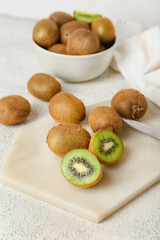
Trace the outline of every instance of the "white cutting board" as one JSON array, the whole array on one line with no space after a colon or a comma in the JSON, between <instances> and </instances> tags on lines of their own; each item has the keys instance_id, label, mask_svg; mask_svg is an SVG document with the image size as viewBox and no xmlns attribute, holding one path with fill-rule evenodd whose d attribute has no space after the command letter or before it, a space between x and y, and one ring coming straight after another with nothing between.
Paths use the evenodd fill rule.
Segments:
<instances>
[{"instance_id":1,"label":"white cutting board","mask_svg":"<svg viewBox=\"0 0 160 240\"><path fill-rule=\"evenodd\" d=\"M68 183L62 175L60 169L60 162L61 158L53 154L49 149L46 143L46 136L50 128L57 124L54 120L49 117L28 125L20 129L11 148L7 158L0 172L0 178L2 183L32 196L75 214L97 223L101 221L149 187L160 180L160 141L139 132L126 125L123 126L123 130L120 136L124 143L124 152L120 160L115 164L111 166L103 166L103 178L98 184L93 187L86 189L80 189ZM160 109L154 105L150 104L148 112L141 121L148 123L153 126L160 128ZM87 107L87 115L94 107L108 105L110 104L107 101ZM93 135L86 121L81 125L88 129Z\"/></svg>"}]
</instances>

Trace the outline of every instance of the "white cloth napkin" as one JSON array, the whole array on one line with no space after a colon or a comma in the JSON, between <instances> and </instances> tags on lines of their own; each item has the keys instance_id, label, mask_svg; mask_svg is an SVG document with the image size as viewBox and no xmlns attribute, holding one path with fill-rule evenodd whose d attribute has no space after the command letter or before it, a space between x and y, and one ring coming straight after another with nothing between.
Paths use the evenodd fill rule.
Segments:
<instances>
[{"instance_id":1,"label":"white cloth napkin","mask_svg":"<svg viewBox=\"0 0 160 240\"><path fill-rule=\"evenodd\" d=\"M160 28L158 27L149 28L140 24L135 23L127 22L120 20L116 27L118 36L116 49L113 62L112 63L112 67L119 70L127 81L131 84L132 87L142 92L143 94L160 107Z\"/></svg>"}]
</instances>

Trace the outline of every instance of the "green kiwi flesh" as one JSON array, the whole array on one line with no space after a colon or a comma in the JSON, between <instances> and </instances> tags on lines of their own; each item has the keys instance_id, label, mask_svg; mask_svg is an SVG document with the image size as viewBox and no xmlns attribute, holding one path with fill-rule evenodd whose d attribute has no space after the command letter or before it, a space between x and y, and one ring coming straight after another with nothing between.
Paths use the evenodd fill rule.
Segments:
<instances>
[{"instance_id":1,"label":"green kiwi flesh","mask_svg":"<svg viewBox=\"0 0 160 240\"><path fill-rule=\"evenodd\" d=\"M78 20L84 21L88 23L91 23L97 18L102 16L100 14L90 13L85 12L81 11L74 11L74 17L77 21Z\"/></svg>"},{"instance_id":2,"label":"green kiwi flesh","mask_svg":"<svg viewBox=\"0 0 160 240\"><path fill-rule=\"evenodd\" d=\"M121 156L123 152L124 149L123 144L121 140L116 134L111 131L104 129L106 130L101 130L96 133L93 140L93 147L96 154L101 160L107 163L113 163L118 160Z\"/></svg>"},{"instance_id":3,"label":"green kiwi flesh","mask_svg":"<svg viewBox=\"0 0 160 240\"><path fill-rule=\"evenodd\" d=\"M61 165L61 169L62 173L68 182L78 187L82 187L83 188L88 187L97 183L101 178L102 174L102 170L98 160L97 159L92 153L87 150L81 149L77 149L69 152L62 158Z\"/></svg>"}]
</instances>

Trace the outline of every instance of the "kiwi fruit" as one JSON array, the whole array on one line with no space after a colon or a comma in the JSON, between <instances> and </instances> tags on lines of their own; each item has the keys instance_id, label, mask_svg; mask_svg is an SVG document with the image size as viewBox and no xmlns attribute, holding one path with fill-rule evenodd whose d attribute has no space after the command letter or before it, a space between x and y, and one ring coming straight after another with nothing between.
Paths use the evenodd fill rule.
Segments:
<instances>
[{"instance_id":1,"label":"kiwi fruit","mask_svg":"<svg viewBox=\"0 0 160 240\"><path fill-rule=\"evenodd\" d=\"M6 125L14 125L23 122L29 115L31 110L31 106L29 102L24 98L18 95L8 95L10 96L6 96L0 99L0 123Z\"/></svg>"},{"instance_id":2,"label":"kiwi fruit","mask_svg":"<svg viewBox=\"0 0 160 240\"><path fill-rule=\"evenodd\" d=\"M64 44L58 43L60 44L55 44L51 46L48 50L55 53L62 54L67 54L66 47L66 45Z\"/></svg>"},{"instance_id":3,"label":"kiwi fruit","mask_svg":"<svg viewBox=\"0 0 160 240\"><path fill-rule=\"evenodd\" d=\"M69 37L67 43L67 48L66 46L67 52L68 54L73 55L86 55L95 53L99 50L100 44L100 42L96 34L87 29L83 28L78 28L80 29L76 29Z\"/></svg>"},{"instance_id":4,"label":"kiwi fruit","mask_svg":"<svg viewBox=\"0 0 160 240\"><path fill-rule=\"evenodd\" d=\"M53 21L49 19L43 19L39 21L38 21L34 27L33 30L33 39L36 43L42 47L47 48L48 48L57 42L59 38L59 29L56 23Z\"/></svg>"},{"instance_id":5,"label":"kiwi fruit","mask_svg":"<svg viewBox=\"0 0 160 240\"><path fill-rule=\"evenodd\" d=\"M120 116L119 115L113 108L104 106L99 106L101 107L97 107L94 109L92 111L89 115L88 121L91 128L93 132L97 132L98 130L107 129L114 132L118 135L121 132L122 128L122 121Z\"/></svg>"},{"instance_id":6,"label":"kiwi fruit","mask_svg":"<svg viewBox=\"0 0 160 240\"><path fill-rule=\"evenodd\" d=\"M74 17L67 13L59 11L52 13L49 17L49 19L54 20L52 21L56 22L59 27L64 24L66 23L74 20Z\"/></svg>"},{"instance_id":7,"label":"kiwi fruit","mask_svg":"<svg viewBox=\"0 0 160 240\"><path fill-rule=\"evenodd\" d=\"M107 49L103 46L105 45L100 44L100 46L98 50L98 52L101 52L106 50Z\"/></svg>"},{"instance_id":8,"label":"kiwi fruit","mask_svg":"<svg viewBox=\"0 0 160 240\"><path fill-rule=\"evenodd\" d=\"M89 25L86 22L82 21L75 20L64 24L60 27L60 38L62 43L65 44L66 44L68 39L72 32L73 32L77 29L80 28L84 28L89 29Z\"/></svg>"},{"instance_id":9,"label":"kiwi fruit","mask_svg":"<svg viewBox=\"0 0 160 240\"><path fill-rule=\"evenodd\" d=\"M49 112L52 117L58 122L64 124L78 124L82 121L83 121L86 115L86 110L84 105L83 102L71 94L70 94L66 92L61 92L52 97L49 103Z\"/></svg>"},{"instance_id":10,"label":"kiwi fruit","mask_svg":"<svg viewBox=\"0 0 160 240\"><path fill-rule=\"evenodd\" d=\"M29 80L27 84L28 90L33 96L39 99L44 101L48 101L56 94L61 91L61 85L56 79L49 75L44 73L36 73L38 74L34 74Z\"/></svg>"},{"instance_id":11,"label":"kiwi fruit","mask_svg":"<svg viewBox=\"0 0 160 240\"><path fill-rule=\"evenodd\" d=\"M93 22L91 26L92 31L96 33L102 43L105 43L113 41L115 38L115 31L113 23L108 18L104 17L98 17L100 18L96 18Z\"/></svg>"},{"instance_id":12,"label":"kiwi fruit","mask_svg":"<svg viewBox=\"0 0 160 240\"><path fill-rule=\"evenodd\" d=\"M148 108L148 104L147 100L143 94L138 91L134 89L122 89L114 95L111 101L111 105L119 114L122 117L135 120L138 119L139 119L144 116Z\"/></svg>"},{"instance_id":13,"label":"kiwi fruit","mask_svg":"<svg viewBox=\"0 0 160 240\"><path fill-rule=\"evenodd\" d=\"M78 148L84 149L88 149L89 145L89 142L91 137L87 130L77 125L60 125L54 127L48 132L47 139L47 143L52 152L59 156L63 156L68 152L74 149L80 149Z\"/></svg>"},{"instance_id":14,"label":"kiwi fruit","mask_svg":"<svg viewBox=\"0 0 160 240\"><path fill-rule=\"evenodd\" d=\"M89 146L89 150L95 155L102 164L112 164L116 162L121 156L124 150L123 143L119 137L114 133L111 131L104 129L105 130L100 130L94 134L92 138L91 139Z\"/></svg>"},{"instance_id":15,"label":"kiwi fruit","mask_svg":"<svg viewBox=\"0 0 160 240\"><path fill-rule=\"evenodd\" d=\"M91 23L97 18L102 16L100 14L90 13L79 11L74 11L74 17L77 21L78 20L84 21L88 23Z\"/></svg>"},{"instance_id":16,"label":"kiwi fruit","mask_svg":"<svg viewBox=\"0 0 160 240\"><path fill-rule=\"evenodd\" d=\"M92 186L96 184L101 180L102 176L102 169L97 159L92 153L87 150L81 149L77 149L69 152L62 158L61 163L61 170L63 175L68 182L73 185L77 187L83 188L87 188Z\"/></svg>"}]
</instances>

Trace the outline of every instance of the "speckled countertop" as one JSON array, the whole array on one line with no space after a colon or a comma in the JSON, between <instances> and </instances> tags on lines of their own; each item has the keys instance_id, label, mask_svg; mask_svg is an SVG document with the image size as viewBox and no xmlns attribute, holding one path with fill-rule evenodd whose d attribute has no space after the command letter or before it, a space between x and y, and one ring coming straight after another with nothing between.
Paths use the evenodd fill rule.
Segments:
<instances>
[{"instance_id":1,"label":"speckled countertop","mask_svg":"<svg viewBox=\"0 0 160 240\"><path fill-rule=\"evenodd\" d=\"M49 205L31 197L18 192L0 184L0 240L79 240L81 239L86 240L120 240L118 239L127 240L156 240L160 239L160 183L155 185L101 223L95 224ZM9 149L17 131L22 125L27 124L36 120L48 114L48 104L32 97L27 91L26 84L30 76L35 73L42 71L37 62L32 50L31 37L31 31L35 22L30 20L25 20L6 17L0 17L0 97L11 94L18 94L23 96L29 100L32 106L32 112L29 118L21 125L12 127L0 126L0 167L6 158ZM82 100L87 105L99 101L111 98L119 89L128 87L127 83L120 74L110 69L97 79L83 83L74 84L62 82L63 90L72 93Z\"/></svg>"}]
</instances>

